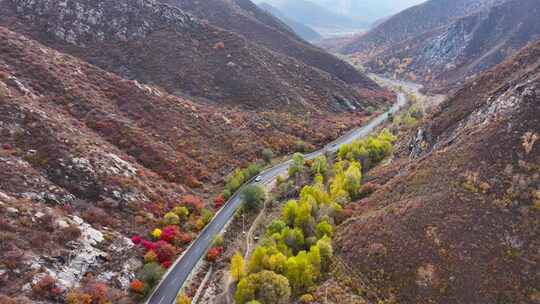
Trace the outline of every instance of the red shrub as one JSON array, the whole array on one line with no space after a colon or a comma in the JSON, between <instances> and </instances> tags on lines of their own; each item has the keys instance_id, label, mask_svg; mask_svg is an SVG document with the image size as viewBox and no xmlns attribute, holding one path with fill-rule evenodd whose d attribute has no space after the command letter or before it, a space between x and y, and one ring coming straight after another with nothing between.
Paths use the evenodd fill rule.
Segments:
<instances>
[{"instance_id":1,"label":"red shrub","mask_svg":"<svg viewBox=\"0 0 540 304\"><path fill-rule=\"evenodd\" d=\"M57 280L52 277L47 275L40 279L32 288L35 295L40 298L47 298L54 297L58 296L59 293L61 293L56 285L56 281Z\"/></svg>"},{"instance_id":2,"label":"red shrub","mask_svg":"<svg viewBox=\"0 0 540 304\"><path fill-rule=\"evenodd\" d=\"M183 196L181 201L183 205L187 207L190 211L190 212L199 211L204 207L203 201L200 197L193 195L187 195Z\"/></svg>"},{"instance_id":3,"label":"red shrub","mask_svg":"<svg viewBox=\"0 0 540 304\"><path fill-rule=\"evenodd\" d=\"M180 233L179 228L180 227L176 226L170 225L172 226L166 226L166 227L162 229L161 238L161 240L171 243L177 238Z\"/></svg>"},{"instance_id":4,"label":"red shrub","mask_svg":"<svg viewBox=\"0 0 540 304\"><path fill-rule=\"evenodd\" d=\"M182 235L181 233L180 240L183 244L187 244L191 242L192 240L192 239L189 233L183 233Z\"/></svg>"},{"instance_id":5,"label":"red shrub","mask_svg":"<svg viewBox=\"0 0 540 304\"><path fill-rule=\"evenodd\" d=\"M170 261L165 261L161 263L162 268L167 269L171 267L172 266L172 262Z\"/></svg>"},{"instance_id":6,"label":"red shrub","mask_svg":"<svg viewBox=\"0 0 540 304\"><path fill-rule=\"evenodd\" d=\"M131 239L134 245L138 245L142 242L142 238L138 235L134 235Z\"/></svg>"},{"instance_id":7,"label":"red shrub","mask_svg":"<svg viewBox=\"0 0 540 304\"><path fill-rule=\"evenodd\" d=\"M224 205L225 201L225 200L221 194L217 196L214 200L214 207L217 209L219 209Z\"/></svg>"},{"instance_id":8,"label":"red shrub","mask_svg":"<svg viewBox=\"0 0 540 304\"><path fill-rule=\"evenodd\" d=\"M150 251L154 250L155 252L156 246L157 248L156 243L146 240L142 240L142 245L145 249L146 251Z\"/></svg>"},{"instance_id":9,"label":"red shrub","mask_svg":"<svg viewBox=\"0 0 540 304\"><path fill-rule=\"evenodd\" d=\"M164 241L159 241L156 243L156 247L155 251L157 255L158 259L159 262L162 263L166 261L170 261L173 260L176 254L176 248L170 244Z\"/></svg>"},{"instance_id":10,"label":"red shrub","mask_svg":"<svg viewBox=\"0 0 540 304\"><path fill-rule=\"evenodd\" d=\"M145 286L143 282L139 280L135 279L137 280L132 281L130 285L130 288L133 292L141 294L144 290Z\"/></svg>"},{"instance_id":11,"label":"red shrub","mask_svg":"<svg viewBox=\"0 0 540 304\"><path fill-rule=\"evenodd\" d=\"M11 150L12 148L13 147L9 144L7 143L3 143L5 144L2 144L2 148L5 150Z\"/></svg>"},{"instance_id":12,"label":"red shrub","mask_svg":"<svg viewBox=\"0 0 540 304\"><path fill-rule=\"evenodd\" d=\"M221 256L223 249L222 247L213 247L208 251L206 259L210 262L214 262L217 261L220 256Z\"/></svg>"}]
</instances>

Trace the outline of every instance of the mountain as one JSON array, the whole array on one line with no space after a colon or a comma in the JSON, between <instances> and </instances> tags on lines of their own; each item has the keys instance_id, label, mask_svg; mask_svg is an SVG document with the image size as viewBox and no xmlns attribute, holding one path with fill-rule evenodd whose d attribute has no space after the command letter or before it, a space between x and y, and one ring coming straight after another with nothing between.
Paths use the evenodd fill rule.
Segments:
<instances>
[{"instance_id":1,"label":"mountain","mask_svg":"<svg viewBox=\"0 0 540 304\"><path fill-rule=\"evenodd\" d=\"M317 61L321 67L336 73L331 75L284 54L274 52L242 35L199 21L186 12L154 1L131 2L125 1L105 1L98 3L82 1L70 1L66 6L63 1L39 2L28 2L15 0L1 2L1 24L32 37L47 45L83 59L106 70L143 83L159 85L171 93L181 96L190 96L228 105L238 105L248 109L262 108L298 111L341 111L349 106L342 106L349 102L359 108L365 100L349 83L361 88L377 90L377 86L350 66L325 52L314 47L305 47L293 37L261 25L270 32L292 44L289 52L302 53L304 61ZM274 92L281 92L277 99ZM93 13L97 10L103 13Z\"/></svg>"},{"instance_id":2,"label":"mountain","mask_svg":"<svg viewBox=\"0 0 540 304\"><path fill-rule=\"evenodd\" d=\"M540 245L540 202L538 165L540 161L540 40L503 63L469 81L456 93L443 102L437 111L396 145L396 154L388 164L368 173L366 177L379 190L354 205L352 217L337 229L336 252L339 258L352 272L348 274L369 286L364 292L372 299L382 298L398 303L503 303L508 302L537 303L540 296L537 286L540 282L538 267L540 260L537 249Z\"/></svg>"},{"instance_id":3,"label":"mountain","mask_svg":"<svg viewBox=\"0 0 540 304\"><path fill-rule=\"evenodd\" d=\"M84 281L83 276L90 272L98 280L116 288L114 295L119 297L127 290L135 272L141 267L139 250L134 249L128 237L136 234L145 235L159 224L164 212L195 194L209 200L209 194L235 166L244 166L258 158L261 150L269 147L279 154L288 153L297 141L302 140L311 145L321 145L352 125L362 123L357 115L303 115L301 120L290 113L255 110L251 111L215 104L206 104L169 94L161 87L123 78L75 57L58 51L4 27L0 27L0 164L0 225L2 232L0 286L0 303L30 303L20 299L10 302L2 295L34 297L30 304L42 299L38 292L24 287L37 284L45 273L55 278L61 292ZM53 297L44 303L59 303Z\"/></svg>"},{"instance_id":4,"label":"mountain","mask_svg":"<svg viewBox=\"0 0 540 304\"><path fill-rule=\"evenodd\" d=\"M391 47L395 44L414 37L438 27L447 25L457 18L465 16L494 4L498 0L431 0L421 4L407 9L393 16L381 24L371 30L365 35L345 46L341 51L347 54L358 53L366 54L366 56L374 54Z\"/></svg>"},{"instance_id":5,"label":"mountain","mask_svg":"<svg viewBox=\"0 0 540 304\"><path fill-rule=\"evenodd\" d=\"M260 3L259 7L276 17L285 23L289 27L299 36L303 39L307 41L315 41L319 40L323 37L314 30L308 26L295 21L285 15L283 12L267 3Z\"/></svg>"},{"instance_id":6,"label":"mountain","mask_svg":"<svg viewBox=\"0 0 540 304\"><path fill-rule=\"evenodd\" d=\"M294 34L291 29L278 19L259 8L249 0L215 0L201 1L161 0L159 1L178 8L208 22L212 25L232 32L245 38L249 41L278 53L291 57L305 64L329 73L331 77L336 77L349 84L364 88L377 90L377 85L348 64L323 50L306 42ZM285 64L284 69L290 68L295 65ZM290 71L296 74L297 71Z\"/></svg>"},{"instance_id":7,"label":"mountain","mask_svg":"<svg viewBox=\"0 0 540 304\"><path fill-rule=\"evenodd\" d=\"M353 33L369 27L369 22L363 20L359 20L341 13L332 11L317 3L312 1L302 0L279 0L277 1L264 1L267 3L277 8L284 13L291 19L302 24L309 26L324 36L333 36L345 33Z\"/></svg>"},{"instance_id":8,"label":"mountain","mask_svg":"<svg viewBox=\"0 0 540 304\"><path fill-rule=\"evenodd\" d=\"M510 56L529 43L537 40L540 36L540 19L536 17L540 14L540 2L535 0L512 0L486 9L459 19L448 25L391 46L365 64L372 72L393 75L400 77L410 77L429 83L430 87L454 87L460 85L464 79L494 66Z\"/></svg>"},{"instance_id":9,"label":"mountain","mask_svg":"<svg viewBox=\"0 0 540 304\"><path fill-rule=\"evenodd\" d=\"M265 0L273 6L281 8L288 7L293 7L294 3L310 7L314 5L318 7L318 11L326 10L334 14L340 15L342 19L349 20L349 24L354 24L354 28L358 29L358 27L366 29L367 25L379 19L387 17L409 7L423 2L423 0L365 0L361 1L351 0L309 0L304 2L300 2L295 0ZM302 15L300 10L298 14L300 18L308 17ZM334 24L329 24L331 28Z\"/></svg>"},{"instance_id":10,"label":"mountain","mask_svg":"<svg viewBox=\"0 0 540 304\"><path fill-rule=\"evenodd\" d=\"M131 282L142 267L143 253L129 238L139 235L146 237L157 227L162 227L164 215L179 204L192 206L190 216L183 224L184 237L191 240L204 225L202 206L212 208L216 193L222 190L225 177L235 169L260 160L262 149L269 148L277 155L290 154L298 143L304 142L309 147L321 146L365 121L363 107L370 105L382 105L395 97L344 62L305 42L274 17L256 8L250 1L218 2L231 9L210 13L204 3L197 7L191 1L188 10L154 0L52 1L0 0L0 175L0 303L38 303L89 302L88 297L111 303L132 303L140 300L127 296ZM183 241L168 252L168 262L188 244ZM204 18L196 17L197 8L209 14ZM249 35L261 35L253 41ZM227 29L214 24L228 25Z\"/></svg>"}]
</instances>

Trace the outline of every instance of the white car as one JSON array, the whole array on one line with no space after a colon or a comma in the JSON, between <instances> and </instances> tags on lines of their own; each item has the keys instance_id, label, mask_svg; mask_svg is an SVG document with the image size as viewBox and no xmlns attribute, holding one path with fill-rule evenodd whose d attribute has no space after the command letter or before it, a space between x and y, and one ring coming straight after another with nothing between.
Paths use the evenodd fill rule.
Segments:
<instances>
[{"instance_id":1,"label":"white car","mask_svg":"<svg viewBox=\"0 0 540 304\"><path fill-rule=\"evenodd\" d=\"M262 176L257 176L255 180L255 182L261 182L262 180Z\"/></svg>"}]
</instances>

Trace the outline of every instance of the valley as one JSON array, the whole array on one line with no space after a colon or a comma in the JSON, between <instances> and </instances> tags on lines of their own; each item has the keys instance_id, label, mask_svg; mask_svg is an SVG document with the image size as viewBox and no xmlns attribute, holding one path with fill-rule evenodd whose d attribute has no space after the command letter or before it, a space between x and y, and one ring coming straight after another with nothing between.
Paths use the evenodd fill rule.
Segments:
<instances>
[{"instance_id":1,"label":"valley","mask_svg":"<svg viewBox=\"0 0 540 304\"><path fill-rule=\"evenodd\" d=\"M281 0L277 1L227 0L102 0L0 0L0 261L0 304L179 304L202 303L229 304L349 303L372 304L417 303L540 303L540 82L540 2L533 0L431 0L369 1Z\"/></svg>"}]
</instances>

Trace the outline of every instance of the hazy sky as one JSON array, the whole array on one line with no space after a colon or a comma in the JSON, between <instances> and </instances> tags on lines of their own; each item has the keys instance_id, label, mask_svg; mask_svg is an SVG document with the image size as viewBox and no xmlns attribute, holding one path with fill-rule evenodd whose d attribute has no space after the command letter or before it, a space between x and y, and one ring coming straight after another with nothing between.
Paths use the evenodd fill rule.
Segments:
<instances>
[{"instance_id":1,"label":"hazy sky","mask_svg":"<svg viewBox=\"0 0 540 304\"><path fill-rule=\"evenodd\" d=\"M378 19L398 12L411 6L424 2L426 0L298 0L300 1L307 1L316 3L326 8L326 9L346 15L353 16L361 16L367 13L374 19ZM265 2L279 7L281 2L294 1L298 1L296 0L255 0L256 3Z\"/></svg>"}]
</instances>

